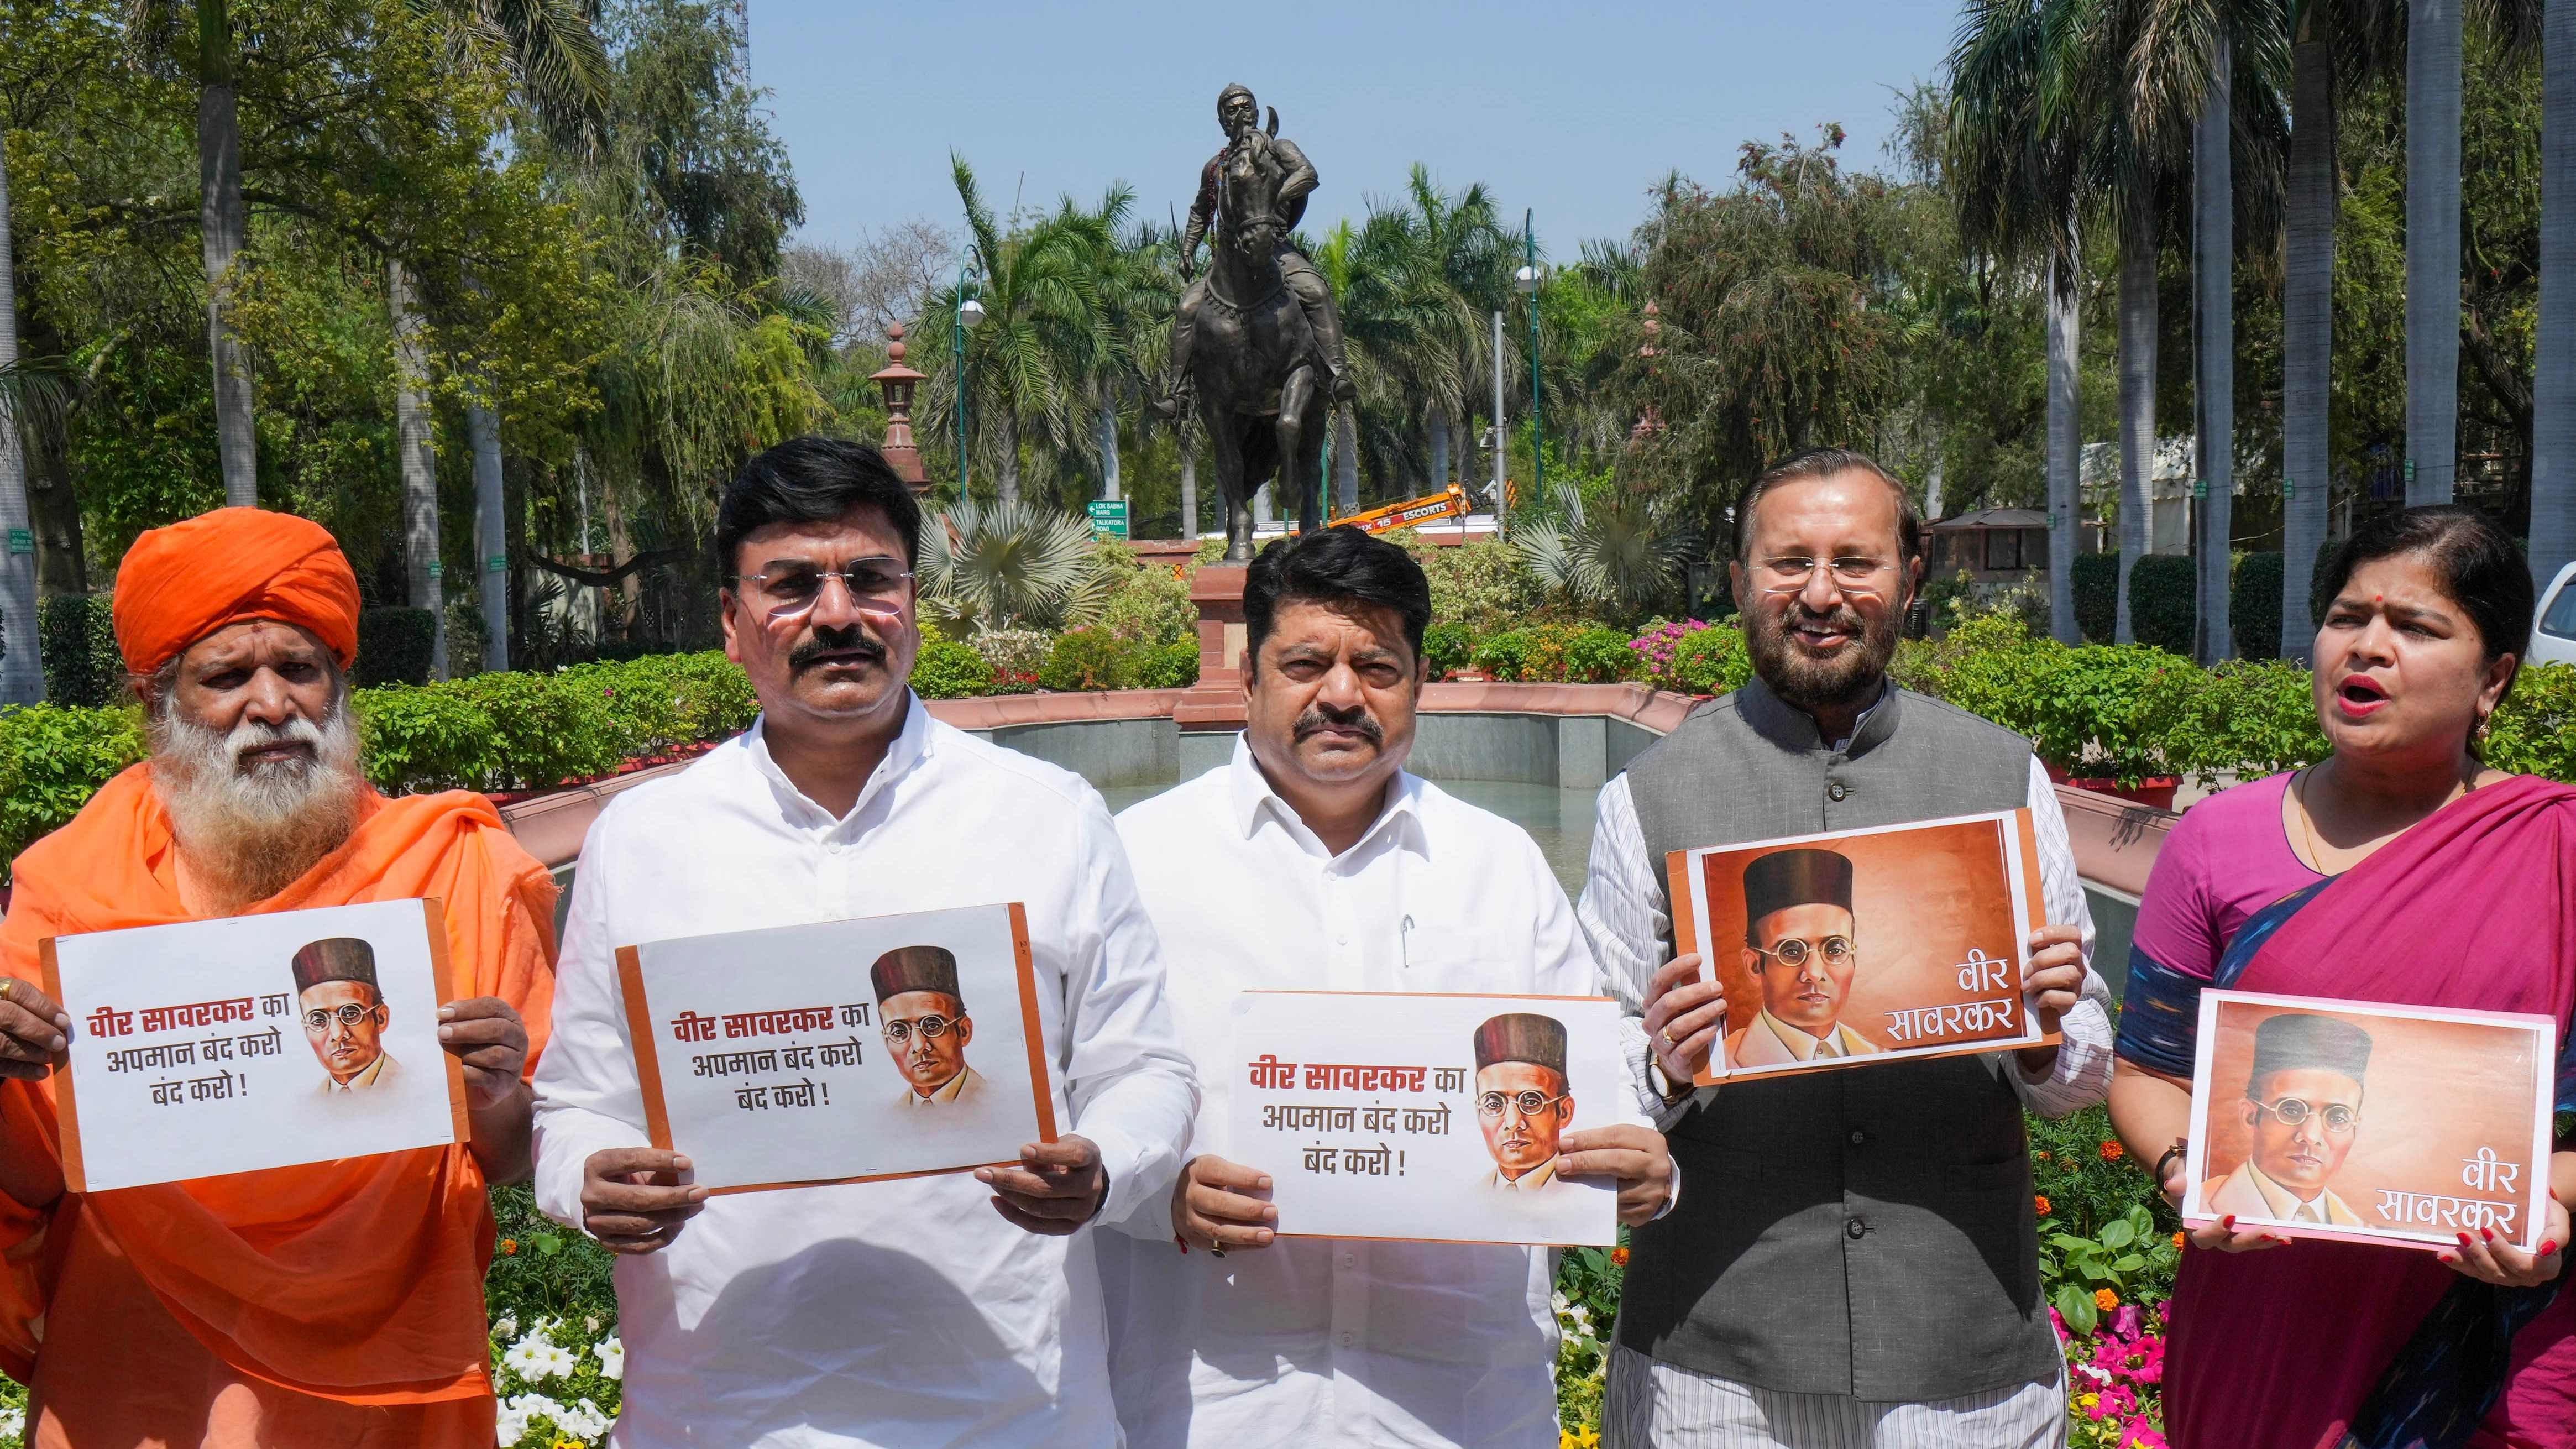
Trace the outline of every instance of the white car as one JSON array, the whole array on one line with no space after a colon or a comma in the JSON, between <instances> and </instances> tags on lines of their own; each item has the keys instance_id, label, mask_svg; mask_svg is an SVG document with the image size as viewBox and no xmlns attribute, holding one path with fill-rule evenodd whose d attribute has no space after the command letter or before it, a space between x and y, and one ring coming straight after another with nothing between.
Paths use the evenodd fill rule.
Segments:
<instances>
[{"instance_id":1,"label":"white car","mask_svg":"<svg viewBox=\"0 0 2576 1449\"><path fill-rule=\"evenodd\" d=\"M2530 663L2576 664L2576 562L2563 567L2541 595L2530 650Z\"/></svg>"}]
</instances>

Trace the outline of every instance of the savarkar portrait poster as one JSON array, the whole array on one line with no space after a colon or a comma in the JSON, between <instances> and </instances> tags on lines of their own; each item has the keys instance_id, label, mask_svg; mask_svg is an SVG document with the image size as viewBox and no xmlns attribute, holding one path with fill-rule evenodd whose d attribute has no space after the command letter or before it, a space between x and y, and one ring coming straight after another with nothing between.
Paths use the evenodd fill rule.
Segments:
<instances>
[{"instance_id":1,"label":"savarkar portrait poster","mask_svg":"<svg viewBox=\"0 0 2576 1449\"><path fill-rule=\"evenodd\" d=\"M1616 1241L1616 1189L1609 1179L1569 1179L1560 1172L1566 1135L1621 1122L1621 1105L1632 1099L1617 1049L1618 1006L1607 998L1247 991L1237 998L1229 1142L1193 1146L1270 1174L1280 1235L1604 1246Z\"/></svg>"},{"instance_id":2,"label":"savarkar portrait poster","mask_svg":"<svg viewBox=\"0 0 2576 1449\"><path fill-rule=\"evenodd\" d=\"M2545 1216L2557 1026L2546 1016L2430 1009L2208 990L2201 997L2183 1220L2195 1227L2227 1217L2282 1234L2441 1250L2485 1229L2527 1251L2536 1249Z\"/></svg>"},{"instance_id":3,"label":"savarkar portrait poster","mask_svg":"<svg viewBox=\"0 0 2576 1449\"><path fill-rule=\"evenodd\" d=\"M1024 917L1014 903L794 926L624 946L618 952L627 1028L639 1068L651 1141L691 1158L696 1182L720 1192L944 1172L1017 1161L1023 1144L1057 1137Z\"/></svg>"},{"instance_id":4,"label":"savarkar portrait poster","mask_svg":"<svg viewBox=\"0 0 2576 1449\"><path fill-rule=\"evenodd\" d=\"M1736 1077L1867 1065L1883 1061L2027 1047L2053 1040L2055 1023L2035 1019L2022 998L2029 934L2044 922L2030 815L2019 811L1673 852L1667 860L1678 951L1703 956L1702 979L1722 984L1727 1004L1726 1029L1700 1084Z\"/></svg>"},{"instance_id":5,"label":"savarkar portrait poster","mask_svg":"<svg viewBox=\"0 0 2576 1449\"><path fill-rule=\"evenodd\" d=\"M49 938L39 945L45 988L73 1019L67 1069L56 1088L68 1186L89 1192L340 1159L464 1141L468 1135L462 1069L439 1045L437 1008L462 993L449 978L442 907L437 901L401 900Z\"/></svg>"}]
</instances>

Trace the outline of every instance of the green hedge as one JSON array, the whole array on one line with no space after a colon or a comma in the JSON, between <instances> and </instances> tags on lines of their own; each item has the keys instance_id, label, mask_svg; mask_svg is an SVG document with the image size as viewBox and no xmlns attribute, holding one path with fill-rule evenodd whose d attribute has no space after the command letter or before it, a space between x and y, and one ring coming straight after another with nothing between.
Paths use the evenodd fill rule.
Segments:
<instances>
[{"instance_id":1,"label":"green hedge","mask_svg":"<svg viewBox=\"0 0 2576 1449\"><path fill-rule=\"evenodd\" d=\"M2132 564L2128 594L2135 643L2187 656L2193 655L2197 612L2197 567L2194 558L2178 555L2146 555Z\"/></svg>"},{"instance_id":2,"label":"green hedge","mask_svg":"<svg viewBox=\"0 0 2576 1449\"><path fill-rule=\"evenodd\" d=\"M2246 554L2234 566L2230 595L2230 629L2238 655L2249 660L2267 660L2280 658L2284 577L2283 556L2275 551Z\"/></svg>"},{"instance_id":3,"label":"green hedge","mask_svg":"<svg viewBox=\"0 0 2576 1449\"><path fill-rule=\"evenodd\" d=\"M2116 553L2080 554L2074 559L2070 574L2077 624L2082 637L2091 642L2110 644L2115 638L2119 563Z\"/></svg>"},{"instance_id":4,"label":"green hedge","mask_svg":"<svg viewBox=\"0 0 2576 1449\"><path fill-rule=\"evenodd\" d=\"M1602 683L1640 677L1647 671L1644 661L1630 646L1628 636L1612 629L1564 624L1540 624L1502 631L1477 642L1469 653L1473 664L1498 681ZM1426 653L1432 642L1426 633Z\"/></svg>"},{"instance_id":5,"label":"green hedge","mask_svg":"<svg viewBox=\"0 0 2576 1449\"><path fill-rule=\"evenodd\" d=\"M127 676L114 634L109 594L59 596L41 599L38 608L38 646L48 701L56 705L98 707L114 704L122 696Z\"/></svg>"}]
</instances>

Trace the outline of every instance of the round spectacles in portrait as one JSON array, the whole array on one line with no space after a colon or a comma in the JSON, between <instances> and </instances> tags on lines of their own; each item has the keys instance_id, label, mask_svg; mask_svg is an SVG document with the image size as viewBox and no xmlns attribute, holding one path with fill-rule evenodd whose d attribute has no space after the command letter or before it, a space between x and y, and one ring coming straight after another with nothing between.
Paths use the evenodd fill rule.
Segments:
<instances>
[{"instance_id":1,"label":"round spectacles in portrait","mask_svg":"<svg viewBox=\"0 0 2576 1449\"><path fill-rule=\"evenodd\" d=\"M1851 960L1856 950L1850 938L1840 935L1828 935L1812 945L1804 939L1792 937L1784 940L1772 949L1753 948L1757 954L1777 959L1781 964L1794 968L1804 965L1812 951L1821 951L1824 962L1831 966L1840 966Z\"/></svg>"},{"instance_id":2,"label":"round spectacles in portrait","mask_svg":"<svg viewBox=\"0 0 2576 1449\"><path fill-rule=\"evenodd\" d=\"M1508 1094L1498 1091L1487 1091L1477 1098L1478 1111L1487 1117L1501 1117L1507 1108L1516 1108L1524 1118L1533 1117L1550 1106L1562 1101L1570 1094L1548 1097L1534 1090L1523 1090L1515 1094Z\"/></svg>"},{"instance_id":3,"label":"round spectacles in portrait","mask_svg":"<svg viewBox=\"0 0 2576 1449\"><path fill-rule=\"evenodd\" d=\"M2319 1115L2327 1131L2338 1134L2352 1132L2359 1123L2359 1111L2344 1104L2330 1104L2320 1109L2302 1099L2287 1096L2276 1103L2265 1103L2257 1099L2251 1099L2258 1110L2270 1114L2285 1126L2296 1127L2306 1121L2312 1114Z\"/></svg>"},{"instance_id":4,"label":"round spectacles in portrait","mask_svg":"<svg viewBox=\"0 0 2576 1449\"><path fill-rule=\"evenodd\" d=\"M354 1026L376 1010L373 1006L351 1002L328 1009L316 1008L303 1013L303 1024L309 1032L320 1033L327 1030L334 1019L342 1026Z\"/></svg>"},{"instance_id":5,"label":"round spectacles in portrait","mask_svg":"<svg viewBox=\"0 0 2576 1449\"><path fill-rule=\"evenodd\" d=\"M1827 569L1837 589L1846 596L1875 598L1884 594L1893 565L1887 561L1861 556L1844 556L1826 560L1805 556L1789 555L1760 560L1751 569L1760 592L1767 595L1784 595L1802 592L1817 569Z\"/></svg>"},{"instance_id":6,"label":"round spectacles in portrait","mask_svg":"<svg viewBox=\"0 0 2576 1449\"><path fill-rule=\"evenodd\" d=\"M950 1019L936 1014L929 1014L913 1020L889 1019L881 1026L882 1034L891 1042L899 1046L908 1040L916 1026L922 1037L935 1040L944 1035L954 1024Z\"/></svg>"}]
</instances>

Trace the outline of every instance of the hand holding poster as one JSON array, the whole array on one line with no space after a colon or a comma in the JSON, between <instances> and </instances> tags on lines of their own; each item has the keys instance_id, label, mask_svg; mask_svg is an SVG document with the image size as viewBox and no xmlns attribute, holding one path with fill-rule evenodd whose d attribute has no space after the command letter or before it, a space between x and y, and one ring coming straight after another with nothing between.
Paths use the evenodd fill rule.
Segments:
<instances>
[{"instance_id":1,"label":"hand holding poster","mask_svg":"<svg viewBox=\"0 0 2576 1449\"><path fill-rule=\"evenodd\" d=\"M1720 984L1728 1008L1722 1042L1699 1081L2035 1046L2054 1040L2054 1023L2038 1020L2024 1000L2029 934L2046 920L2033 861L2036 849L2027 809L1955 819L1672 852L1668 859L1678 952L1703 955L1702 980Z\"/></svg>"},{"instance_id":2,"label":"hand holding poster","mask_svg":"<svg viewBox=\"0 0 2576 1449\"><path fill-rule=\"evenodd\" d=\"M622 947L617 956L652 1145L689 1156L696 1183L721 1192L954 1171L1017 1161L1023 1144L1057 1138L1022 908L1011 904L775 928Z\"/></svg>"},{"instance_id":3,"label":"hand holding poster","mask_svg":"<svg viewBox=\"0 0 2576 1449\"><path fill-rule=\"evenodd\" d=\"M1615 1124L1628 1093L1617 1049L1618 1006L1604 998L1245 991L1235 1005L1237 1070L1225 1157L1271 1176L1280 1235L1604 1246L1616 1242L1616 1185L1605 1179L1571 1179L1557 1173L1567 1133Z\"/></svg>"},{"instance_id":4,"label":"hand holding poster","mask_svg":"<svg viewBox=\"0 0 2576 1449\"><path fill-rule=\"evenodd\" d=\"M437 1010L452 995L439 902L407 900L239 917L52 938L40 945L46 989L73 1018L68 1071L56 1090L70 1190L90 1192L463 1142L467 1124L462 1067L439 1046Z\"/></svg>"},{"instance_id":5,"label":"hand holding poster","mask_svg":"<svg viewBox=\"0 0 2576 1449\"><path fill-rule=\"evenodd\" d=\"M2484 1229L2528 1252L2537 1247L2547 1210L2555 1023L2545 1016L2426 1009L2207 990L2201 1000L2183 1220L2196 1227L2228 1216L2284 1234L2443 1250Z\"/></svg>"}]
</instances>

